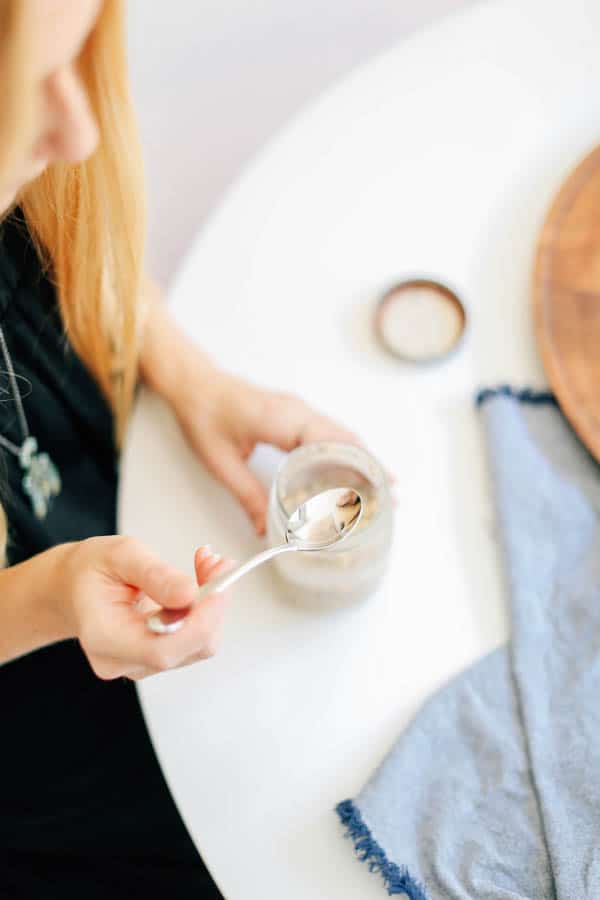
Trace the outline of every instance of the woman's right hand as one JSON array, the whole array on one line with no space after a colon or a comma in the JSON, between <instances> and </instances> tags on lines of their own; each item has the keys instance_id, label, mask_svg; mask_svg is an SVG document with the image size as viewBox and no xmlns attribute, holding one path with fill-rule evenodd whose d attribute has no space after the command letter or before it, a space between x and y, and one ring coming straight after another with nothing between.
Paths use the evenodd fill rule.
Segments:
<instances>
[{"instance_id":1,"label":"woman's right hand","mask_svg":"<svg viewBox=\"0 0 600 900\"><path fill-rule=\"evenodd\" d=\"M184 574L160 559L139 539L119 535L95 537L57 546L56 582L52 586L55 600L61 604L61 611L67 618L69 632L78 638L94 672L102 679L112 679L123 676L136 680L214 655L222 622L227 592L209 594L188 612L199 586L226 569L227 563L204 548L199 548L194 556L196 578ZM186 615L185 625L174 633L161 635L153 634L145 625L148 613L159 608L170 610L174 619Z\"/></svg>"}]
</instances>

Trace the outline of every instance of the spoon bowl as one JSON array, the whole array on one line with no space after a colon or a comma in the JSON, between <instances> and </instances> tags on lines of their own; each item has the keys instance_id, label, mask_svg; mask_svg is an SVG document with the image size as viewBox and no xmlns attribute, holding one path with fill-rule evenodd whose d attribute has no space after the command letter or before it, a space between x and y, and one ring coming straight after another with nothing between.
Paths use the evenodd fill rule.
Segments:
<instances>
[{"instance_id":1,"label":"spoon bowl","mask_svg":"<svg viewBox=\"0 0 600 900\"><path fill-rule=\"evenodd\" d=\"M286 540L288 544L294 542L298 543L297 549L306 551L325 550L340 542L357 526L362 514L363 505L361 497L355 490L347 488L338 488L321 492L303 502L290 516L286 530Z\"/></svg>"}]
</instances>

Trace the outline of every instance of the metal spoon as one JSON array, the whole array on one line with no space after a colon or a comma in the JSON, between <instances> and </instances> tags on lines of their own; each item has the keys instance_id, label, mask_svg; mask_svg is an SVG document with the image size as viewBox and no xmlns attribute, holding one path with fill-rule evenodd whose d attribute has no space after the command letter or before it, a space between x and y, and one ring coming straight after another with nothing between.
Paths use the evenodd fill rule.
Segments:
<instances>
[{"instance_id":1,"label":"metal spoon","mask_svg":"<svg viewBox=\"0 0 600 900\"><path fill-rule=\"evenodd\" d=\"M344 487L321 492L308 499L296 509L288 519L285 535L286 542L279 546L265 550L239 566L202 585L197 593L196 602L208 594L223 591L252 569L282 553L298 551L321 551L330 549L346 538L358 524L362 516L363 502L359 493L352 489ZM150 616L146 621L147 627L156 634L174 633L187 621L185 617L170 622L162 620L163 611Z\"/></svg>"}]
</instances>

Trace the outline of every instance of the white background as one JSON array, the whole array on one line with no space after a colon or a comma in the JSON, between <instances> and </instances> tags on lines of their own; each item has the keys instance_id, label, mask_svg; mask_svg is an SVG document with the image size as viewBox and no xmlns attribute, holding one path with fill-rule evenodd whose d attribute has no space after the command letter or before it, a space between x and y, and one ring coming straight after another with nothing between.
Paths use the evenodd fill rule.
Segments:
<instances>
[{"instance_id":1,"label":"white background","mask_svg":"<svg viewBox=\"0 0 600 900\"><path fill-rule=\"evenodd\" d=\"M129 0L129 42L132 85L145 155L149 195L148 269L166 286L194 236L226 188L251 156L300 109L340 76L419 27L467 4L467 0L242 0Z\"/></svg>"}]
</instances>

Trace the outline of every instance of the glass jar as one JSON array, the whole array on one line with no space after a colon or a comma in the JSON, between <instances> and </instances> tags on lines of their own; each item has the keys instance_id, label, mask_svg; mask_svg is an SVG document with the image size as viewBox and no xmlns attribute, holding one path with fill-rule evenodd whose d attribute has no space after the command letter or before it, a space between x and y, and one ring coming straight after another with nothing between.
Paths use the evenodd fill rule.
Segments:
<instances>
[{"instance_id":1,"label":"glass jar","mask_svg":"<svg viewBox=\"0 0 600 900\"><path fill-rule=\"evenodd\" d=\"M305 606L332 608L348 605L364 600L375 591L386 570L393 529L392 505L386 474L377 460L361 447L339 442L315 442L298 447L283 460L271 486L266 536L271 547L285 542L285 531L288 518L304 500L324 490L339 487L355 488L361 495L364 504L361 520L353 532L332 550L286 553L279 556L272 563L284 585L285 597Z\"/></svg>"}]
</instances>

